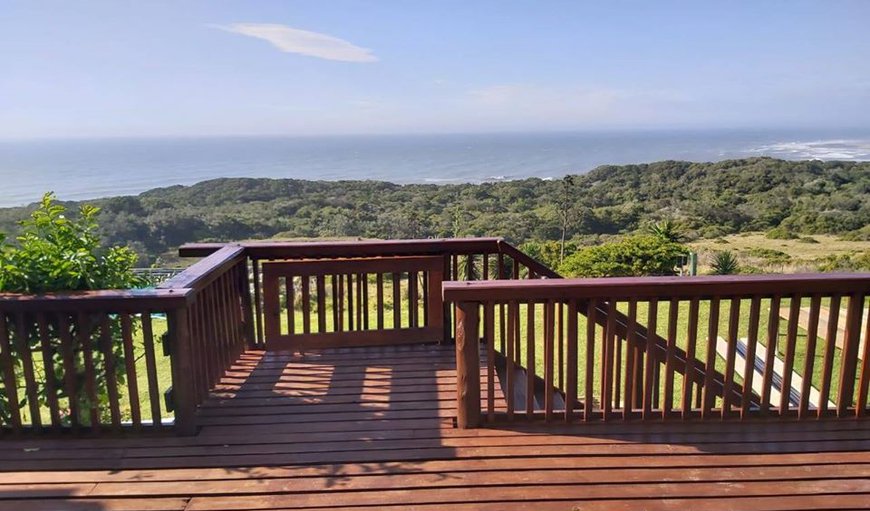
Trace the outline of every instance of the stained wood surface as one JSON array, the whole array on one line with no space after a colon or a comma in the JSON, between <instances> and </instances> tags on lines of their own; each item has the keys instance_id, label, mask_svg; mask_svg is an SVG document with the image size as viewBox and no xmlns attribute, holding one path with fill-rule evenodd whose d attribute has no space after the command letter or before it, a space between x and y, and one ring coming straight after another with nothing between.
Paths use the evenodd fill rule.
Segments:
<instances>
[{"instance_id":1,"label":"stained wood surface","mask_svg":"<svg viewBox=\"0 0 870 511\"><path fill-rule=\"evenodd\" d=\"M25 437L0 441L0 510L261 509L515 510L732 509L869 509L870 499L870 423L859 420L842 421L718 422L543 424L526 423L519 415L511 425L466 430L454 429L456 394L455 350L452 346L415 345L307 351L303 353L248 351L238 357L205 402L197 417L199 432L193 437L153 436L101 438ZM481 386L489 389L486 350L481 349ZM496 389L495 408L505 407L503 395Z\"/></svg>"}]
</instances>

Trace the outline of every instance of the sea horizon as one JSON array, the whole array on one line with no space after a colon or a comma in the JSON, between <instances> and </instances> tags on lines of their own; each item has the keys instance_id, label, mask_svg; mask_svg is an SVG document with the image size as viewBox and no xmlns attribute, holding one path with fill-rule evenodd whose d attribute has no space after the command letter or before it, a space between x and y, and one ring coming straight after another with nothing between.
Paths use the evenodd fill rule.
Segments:
<instances>
[{"instance_id":1,"label":"sea horizon","mask_svg":"<svg viewBox=\"0 0 870 511\"><path fill-rule=\"evenodd\" d=\"M528 178L556 179L568 174L582 174L602 165L642 164L666 160L706 162L762 156L791 160L823 160L870 161L870 129L734 129L702 130L625 130L384 135L216 136L136 137L0 140L0 178L5 183L0 194L0 207L22 206L36 201L45 191L54 191L61 200L84 200L123 195L134 195L151 189L176 185L189 185L212 179L237 177L321 180L374 180L405 184L447 184L512 180Z\"/></svg>"}]
</instances>

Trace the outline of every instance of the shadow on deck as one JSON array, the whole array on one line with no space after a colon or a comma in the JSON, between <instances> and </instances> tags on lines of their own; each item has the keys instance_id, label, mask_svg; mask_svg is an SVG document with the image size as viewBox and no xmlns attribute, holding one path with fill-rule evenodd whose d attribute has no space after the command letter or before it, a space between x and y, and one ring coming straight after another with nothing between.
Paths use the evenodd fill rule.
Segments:
<instances>
[{"instance_id":1,"label":"shadow on deck","mask_svg":"<svg viewBox=\"0 0 870 511\"><path fill-rule=\"evenodd\" d=\"M18 510L79 509L411 509L602 509L870 509L870 429L865 421L751 423L668 423L524 424L464 430L454 428L456 396L455 357L453 346L419 345L400 347L336 349L301 353L248 351L241 356L199 411L197 436L179 437L8 440L1 443L0 509Z\"/></svg>"}]
</instances>

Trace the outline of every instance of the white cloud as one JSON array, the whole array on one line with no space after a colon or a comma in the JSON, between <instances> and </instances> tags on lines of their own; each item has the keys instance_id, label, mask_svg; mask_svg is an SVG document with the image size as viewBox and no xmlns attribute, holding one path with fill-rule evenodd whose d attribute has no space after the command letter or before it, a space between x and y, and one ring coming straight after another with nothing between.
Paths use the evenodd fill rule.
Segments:
<instances>
[{"instance_id":1,"label":"white cloud","mask_svg":"<svg viewBox=\"0 0 870 511\"><path fill-rule=\"evenodd\" d=\"M214 25L215 28L238 34L265 40L283 52L300 54L329 60L365 63L379 60L370 49L359 47L345 40L321 33L297 29L279 24L236 23L228 25Z\"/></svg>"}]
</instances>

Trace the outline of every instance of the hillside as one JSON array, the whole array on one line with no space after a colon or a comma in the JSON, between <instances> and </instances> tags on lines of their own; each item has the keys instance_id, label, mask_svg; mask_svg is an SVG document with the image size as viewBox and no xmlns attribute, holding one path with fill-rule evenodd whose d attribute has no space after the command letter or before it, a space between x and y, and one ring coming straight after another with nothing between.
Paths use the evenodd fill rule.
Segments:
<instances>
[{"instance_id":1,"label":"hillside","mask_svg":"<svg viewBox=\"0 0 870 511\"><path fill-rule=\"evenodd\" d=\"M559 198L563 193L563 182L535 179L477 184L443 185L402 185L371 181L310 181L283 179L216 179L192 185L154 189L139 195L87 201L102 207L101 220L108 243L130 243L143 257L143 263L187 241L250 239L276 237L358 237L403 238L459 236L502 236L516 242L534 239L559 239ZM585 237L630 232L651 221L668 217L679 221L693 238L708 238L749 231L766 231L777 227L804 234L832 234L863 239L870 237L870 163L804 161L795 162L764 158L705 163L667 161L641 165L605 166L575 177L570 193L573 218L568 237ZM14 234L16 222L27 214L28 208L0 208L0 231Z\"/></svg>"}]
</instances>

